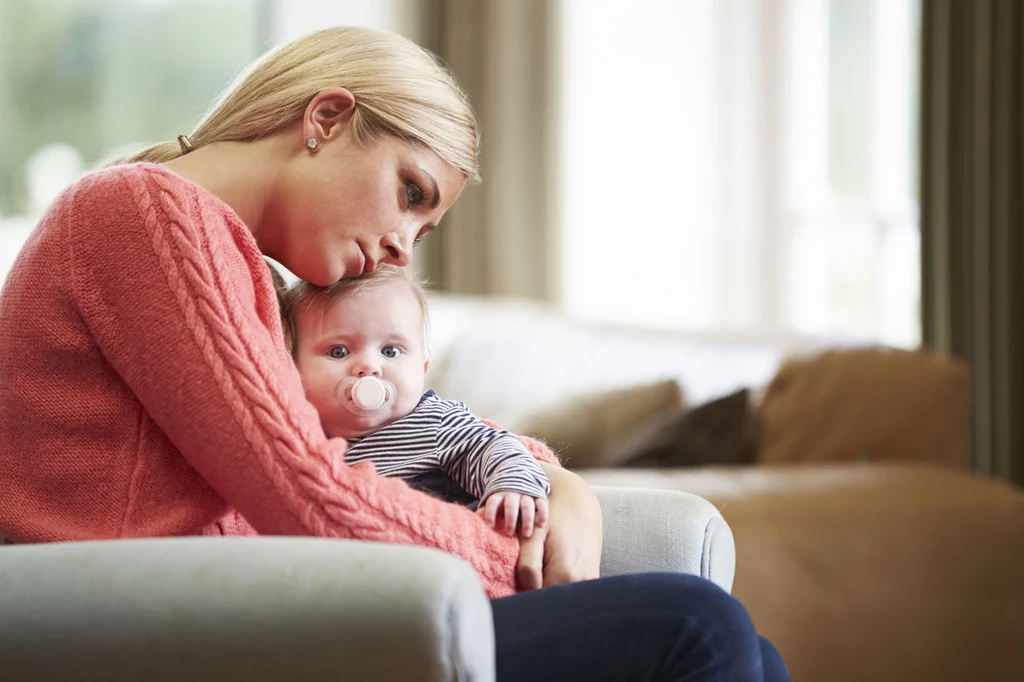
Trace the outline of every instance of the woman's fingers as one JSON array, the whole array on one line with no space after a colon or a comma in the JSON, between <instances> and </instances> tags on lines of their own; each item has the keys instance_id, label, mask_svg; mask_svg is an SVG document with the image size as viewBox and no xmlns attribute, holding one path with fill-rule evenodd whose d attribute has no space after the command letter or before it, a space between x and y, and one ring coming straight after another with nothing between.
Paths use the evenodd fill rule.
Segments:
<instances>
[{"instance_id":1,"label":"woman's fingers","mask_svg":"<svg viewBox=\"0 0 1024 682\"><path fill-rule=\"evenodd\" d=\"M546 526L549 518L549 504L546 498L537 498L535 501L535 507L536 511L535 516L535 527L540 528Z\"/></svg>"},{"instance_id":2,"label":"woman's fingers","mask_svg":"<svg viewBox=\"0 0 1024 682\"><path fill-rule=\"evenodd\" d=\"M522 537L530 537L533 533L535 522L535 498L523 494L520 501L520 533Z\"/></svg>"},{"instance_id":3,"label":"woman's fingers","mask_svg":"<svg viewBox=\"0 0 1024 682\"><path fill-rule=\"evenodd\" d=\"M544 582L546 586L595 578L599 576L602 544L602 515L600 505L596 497L586 484L576 474L542 463L542 467L549 478L551 484L549 523L544 533L546 537ZM541 534L535 531L534 537Z\"/></svg>"},{"instance_id":4,"label":"woman's fingers","mask_svg":"<svg viewBox=\"0 0 1024 682\"><path fill-rule=\"evenodd\" d=\"M520 538L521 551L517 565L517 577L522 587L529 590L542 588L543 584L543 563L546 537L547 533L546 529L537 529L530 538Z\"/></svg>"}]
</instances>

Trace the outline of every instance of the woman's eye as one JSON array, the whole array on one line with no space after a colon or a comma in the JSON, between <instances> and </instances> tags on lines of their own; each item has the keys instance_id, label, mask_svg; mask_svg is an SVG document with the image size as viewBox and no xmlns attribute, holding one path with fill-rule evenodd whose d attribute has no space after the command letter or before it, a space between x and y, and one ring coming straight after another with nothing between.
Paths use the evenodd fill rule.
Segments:
<instances>
[{"instance_id":1,"label":"woman's eye","mask_svg":"<svg viewBox=\"0 0 1024 682\"><path fill-rule=\"evenodd\" d=\"M415 239L413 243L414 247L419 245L427 235L435 229L434 225L428 225L422 229Z\"/></svg>"},{"instance_id":2,"label":"woman's eye","mask_svg":"<svg viewBox=\"0 0 1024 682\"><path fill-rule=\"evenodd\" d=\"M425 204L426 200L426 194L422 188L415 182L411 181L405 181L405 188L407 203L410 208Z\"/></svg>"},{"instance_id":3,"label":"woman's eye","mask_svg":"<svg viewBox=\"0 0 1024 682\"><path fill-rule=\"evenodd\" d=\"M334 346L329 349L329 356L334 359L341 359L345 358L348 354L348 350L343 346Z\"/></svg>"},{"instance_id":4,"label":"woman's eye","mask_svg":"<svg viewBox=\"0 0 1024 682\"><path fill-rule=\"evenodd\" d=\"M393 346L387 346L382 348L381 352L384 357L391 359L395 359L401 355L401 351L397 347Z\"/></svg>"}]
</instances>

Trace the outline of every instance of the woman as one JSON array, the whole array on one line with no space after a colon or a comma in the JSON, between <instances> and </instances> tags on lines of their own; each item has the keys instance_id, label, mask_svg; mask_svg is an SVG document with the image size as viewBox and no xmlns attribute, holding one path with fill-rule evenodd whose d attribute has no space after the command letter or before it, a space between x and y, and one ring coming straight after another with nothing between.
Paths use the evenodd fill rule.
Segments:
<instances>
[{"instance_id":1,"label":"woman","mask_svg":"<svg viewBox=\"0 0 1024 682\"><path fill-rule=\"evenodd\" d=\"M494 533L465 508L444 504L367 469L344 464L344 441L326 439L284 345L274 287L262 256L275 258L304 280L321 286L371 270L381 263L408 266L415 242L431 231L468 182L476 181L478 136L474 116L458 86L427 52L398 36L361 29L325 30L274 50L241 76L189 137L150 148L127 161L86 177L55 202L21 253L0 299L0 374L0 477L8 493L0 504L0 528L16 542L198 534L298 534L398 542L435 547L460 555L474 566L493 598L499 680L787 680L787 674L773 647L755 634L743 608L723 591L696 577L658 574L578 582L597 577L601 544L598 502L578 477L559 468L546 449L533 445L552 482L550 530L523 542ZM525 587L555 586L513 595L516 572Z\"/></svg>"}]
</instances>

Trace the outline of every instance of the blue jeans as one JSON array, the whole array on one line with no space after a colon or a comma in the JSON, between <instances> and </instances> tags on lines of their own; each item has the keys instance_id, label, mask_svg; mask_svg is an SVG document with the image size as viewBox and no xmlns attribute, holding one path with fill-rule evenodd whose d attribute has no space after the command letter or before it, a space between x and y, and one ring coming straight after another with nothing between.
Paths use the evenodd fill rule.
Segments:
<instances>
[{"instance_id":1,"label":"blue jeans","mask_svg":"<svg viewBox=\"0 0 1024 682\"><path fill-rule=\"evenodd\" d=\"M652 573L611 577L531 591L492 601L496 640L498 682L733 682L788 682L790 676L778 652L767 640L757 635L744 608L725 591L701 577L671 573Z\"/></svg>"}]
</instances>

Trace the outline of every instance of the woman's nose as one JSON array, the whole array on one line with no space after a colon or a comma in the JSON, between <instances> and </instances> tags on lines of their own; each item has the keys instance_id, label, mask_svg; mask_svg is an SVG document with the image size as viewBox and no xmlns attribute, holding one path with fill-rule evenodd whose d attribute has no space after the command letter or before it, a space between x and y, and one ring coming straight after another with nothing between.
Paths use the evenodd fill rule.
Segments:
<instances>
[{"instance_id":1,"label":"woman's nose","mask_svg":"<svg viewBox=\"0 0 1024 682\"><path fill-rule=\"evenodd\" d=\"M385 261L400 267L406 267L412 261L412 238L405 239L400 234L394 233L390 233L381 238L381 245L387 254Z\"/></svg>"}]
</instances>

